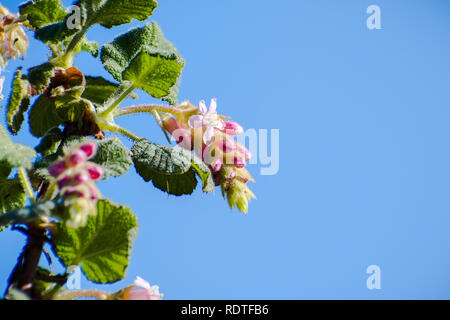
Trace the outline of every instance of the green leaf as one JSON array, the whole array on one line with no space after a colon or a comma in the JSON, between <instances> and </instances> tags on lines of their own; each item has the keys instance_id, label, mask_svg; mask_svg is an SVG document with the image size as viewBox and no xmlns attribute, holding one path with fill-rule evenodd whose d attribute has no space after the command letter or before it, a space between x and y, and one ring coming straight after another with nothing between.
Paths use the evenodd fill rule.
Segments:
<instances>
[{"instance_id":1,"label":"green leaf","mask_svg":"<svg viewBox=\"0 0 450 320\"><path fill-rule=\"evenodd\" d=\"M8 128L11 133L15 135L18 133L24 120L24 114L28 109L30 102L28 91L29 81L22 79L22 69L18 68L14 76L11 94L10 95L7 108L7 120Z\"/></svg>"},{"instance_id":2,"label":"green leaf","mask_svg":"<svg viewBox=\"0 0 450 320\"><path fill-rule=\"evenodd\" d=\"M25 206L25 200L26 202L25 193L19 179L12 179L4 180L0 179L0 213L5 213Z\"/></svg>"},{"instance_id":3,"label":"green leaf","mask_svg":"<svg viewBox=\"0 0 450 320\"><path fill-rule=\"evenodd\" d=\"M29 81L37 91L37 94L41 94L44 90L49 84L51 79L54 75L55 65L49 62L42 64L33 68L29 69L28 73Z\"/></svg>"},{"instance_id":4,"label":"green leaf","mask_svg":"<svg viewBox=\"0 0 450 320\"><path fill-rule=\"evenodd\" d=\"M113 95L120 86L119 84L114 83L107 80L102 77L96 77L86 76L86 86L84 91L82 97L92 102L97 104L102 105ZM134 99L138 98L137 94L132 93L131 97Z\"/></svg>"},{"instance_id":5,"label":"green leaf","mask_svg":"<svg viewBox=\"0 0 450 320\"><path fill-rule=\"evenodd\" d=\"M195 156L193 161L192 163L192 167L196 172L201 179L203 184L203 190L205 193L209 193L213 191L215 187L215 182L214 182L212 173L208 166L199 158Z\"/></svg>"},{"instance_id":6,"label":"green leaf","mask_svg":"<svg viewBox=\"0 0 450 320\"><path fill-rule=\"evenodd\" d=\"M118 177L128 172L133 163L130 155L130 151L124 146L118 138L112 138L98 141L98 151L95 157L90 160L102 166L104 170L105 174L105 178L108 178L110 176Z\"/></svg>"},{"instance_id":7,"label":"green leaf","mask_svg":"<svg viewBox=\"0 0 450 320\"><path fill-rule=\"evenodd\" d=\"M97 23L107 28L114 26L130 23L134 19L142 21L146 20L150 17L157 6L157 2L153 0L95 0L80 0L75 4L87 10L88 16L87 22L90 26Z\"/></svg>"},{"instance_id":8,"label":"green leaf","mask_svg":"<svg viewBox=\"0 0 450 320\"><path fill-rule=\"evenodd\" d=\"M62 106L57 108L57 113L60 119L65 122L76 122L80 120L88 107L89 107L87 103L87 102L82 99L78 100L72 101L71 102L67 103Z\"/></svg>"},{"instance_id":9,"label":"green leaf","mask_svg":"<svg viewBox=\"0 0 450 320\"><path fill-rule=\"evenodd\" d=\"M31 169L31 162L30 158L36 157L36 154L34 150L24 145L20 144L16 144L12 142L8 135L6 130L0 124L0 172L3 176L7 173L9 173L12 168L21 166L27 169Z\"/></svg>"},{"instance_id":10,"label":"green leaf","mask_svg":"<svg viewBox=\"0 0 450 320\"><path fill-rule=\"evenodd\" d=\"M132 149L133 159L137 173L146 181L151 181L155 187L170 194L179 196L186 194L190 194L194 191L197 184L196 173L202 179L204 187L203 188L204 192L211 192L214 188L214 183L212 179L212 175L208 167L201 162L202 161L190 152L179 147L171 147L163 146L152 143L145 139L141 139L135 143Z\"/></svg>"},{"instance_id":11,"label":"green leaf","mask_svg":"<svg viewBox=\"0 0 450 320\"><path fill-rule=\"evenodd\" d=\"M96 58L98 58L100 52L99 48L99 44L95 41L90 41L85 37L84 36L79 45L79 49L82 51L85 51L91 53L92 56Z\"/></svg>"},{"instance_id":12,"label":"green leaf","mask_svg":"<svg viewBox=\"0 0 450 320\"><path fill-rule=\"evenodd\" d=\"M66 267L77 265L81 264L81 268L87 278L94 282L101 283L112 283L124 278L126 269L129 263L129 259L134 241L137 233L137 220L130 208L123 206L117 205L106 199L97 201L97 215L88 217L87 226L76 229L67 228L65 224L61 224L56 233L52 236L53 250Z\"/></svg>"},{"instance_id":13,"label":"green leaf","mask_svg":"<svg viewBox=\"0 0 450 320\"><path fill-rule=\"evenodd\" d=\"M29 116L29 122L30 130L33 135L37 137L42 137L51 129L60 125L61 125L62 121L57 114L54 100L51 99L44 95L41 95L35 102L30 111Z\"/></svg>"},{"instance_id":14,"label":"green leaf","mask_svg":"<svg viewBox=\"0 0 450 320\"><path fill-rule=\"evenodd\" d=\"M169 41L165 39L160 27L154 22L140 28L136 28L117 38L112 42L103 46L101 54L101 58L106 70L113 75L114 78L120 82L127 81L133 82L135 86L142 89L155 98L166 100L172 104L176 104L177 87L185 62L176 49Z\"/></svg>"},{"instance_id":15,"label":"green leaf","mask_svg":"<svg viewBox=\"0 0 450 320\"><path fill-rule=\"evenodd\" d=\"M38 146L35 147L35 150L40 153L44 155L47 155L55 153L62 140L62 131L58 128L54 128L49 131L46 134L41 140Z\"/></svg>"},{"instance_id":16,"label":"green leaf","mask_svg":"<svg viewBox=\"0 0 450 320\"><path fill-rule=\"evenodd\" d=\"M22 16L25 15L29 22L32 27L37 29L49 24L56 22L62 21L66 17L67 13L60 0L33 0L35 1L30 1L24 4L19 7L19 11Z\"/></svg>"},{"instance_id":17,"label":"green leaf","mask_svg":"<svg viewBox=\"0 0 450 320\"><path fill-rule=\"evenodd\" d=\"M75 28L73 29L68 29L66 20L65 21L59 22L47 25L35 31L35 38L47 44L50 43L57 44L63 41L76 34L79 30Z\"/></svg>"},{"instance_id":18,"label":"green leaf","mask_svg":"<svg viewBox=\"0 0 450 320\"><path fill-rule=\"evenodd\" d=\"M12 211L10 211L3 215L0 215L0 226L5 226L11 224L22 224L31 222L41 218L48 218L52 215L52 211L57 208L53 201L48 201L25 207Z\"/></svg>"}]
</instances>

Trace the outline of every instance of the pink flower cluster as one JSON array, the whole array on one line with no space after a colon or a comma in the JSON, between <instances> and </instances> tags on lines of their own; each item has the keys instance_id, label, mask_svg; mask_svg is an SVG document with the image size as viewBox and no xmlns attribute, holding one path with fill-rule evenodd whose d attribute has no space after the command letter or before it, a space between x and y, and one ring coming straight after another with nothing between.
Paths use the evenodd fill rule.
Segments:
<instances>
[{"instance_id":1,"label":"pink flower cluster","mask_svg":"<svg viewBox=\"0 0 450 320\"><path fill-rule=\"evenodd\" d=\"M49 167L49 174L56 179L56 183L60 191L60 195L69 211L69 216L67 222L68 226L75 228L85 225L89 214L95 214L95 202L100 197L100 193L94 183L102 179L104 173L102 167L88 160L97 154L97 144L93 142L88 142L71 150L64 158L57 161Z\"/></svg>"},{"instance_id":2,"label":"pink flower cluster","mask_svg":"<svg viewBox=\"0 0 450 320\"><path fill-rule=\"evenodd\" d=\"M159 286L152 286L145 280L139 277L137 277L132 286L128 287L123 291L122 300L162 300L163 295L159 291Z\"/></svg>"},{"instance_id":3,"label":"pink flower cluster","mask_svg":"<svg viewBox=\"0 0 450 320\"><path fill-rule=\"evenodd\" d=\"M204 101L200 101L199 106L194 109L188 101L177 107L177 117L166 117L163 121L163 126L174 138L179 146L185 149L194 151L210 168L213 173L216 184L221 186L223 194L227 196L230 207L236 206L241 211L248 212L248 201L255 197L246 184L249 180L254 181L248 172L245 168L246 164L251 158L251 154L248 149L233 140L232 137L239 135L243 133L243 128L237 123L233 121L225 120L227 118L217 114L216 110L217 106L216 99L212 99L208 110Z\"/></svg>"}]
</instances>

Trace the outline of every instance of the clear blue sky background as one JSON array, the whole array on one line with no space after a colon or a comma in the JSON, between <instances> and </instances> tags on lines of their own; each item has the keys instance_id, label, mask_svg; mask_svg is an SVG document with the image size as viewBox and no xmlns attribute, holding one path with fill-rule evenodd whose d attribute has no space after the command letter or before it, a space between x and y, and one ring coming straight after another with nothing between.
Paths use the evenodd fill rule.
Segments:
<instances>
[{"instance_id":1,"label":"clear blue sky background","mask_svg":"<svg viewBox=\"0 0 450 320\"><path fill-rule=\"evenodd\" d=\"M205 195L198 189L193 196L181 197L168 196L140 179L133 170L123 177L100 184L103 194L131 207L139 218L140 229L126 279L105 289L115 289L128 284L138 275L159 286L167 299L335 299L450 298L450 2L442 0L426 1L349 0L269 1L162 0L152 19L160 24L167 38L174 43L187 62L180 88L180 99L194 101L218 97L219 112L232 116L246 128L280 129L280 172L273 176L260 176L260 164L248 167L258 182L252 186L259 200L252 202L247 216L229 210L218 189L211 195ZM24 242L23 235L6 231L1 234L0 291L4 290L6 279ZM152 117L136 117L120 120L122 124L157 142L164 140ZM32 66L45 60L45 53L38 41L32 41L28 59L8 65L5 94L16 65ZM84 73L109 77L99 61L83 53L75 62ZM111 30L95 27L88 35L104 44L131 27L123 26ZM366 268L373 263L381 267L381 290L367 290L366 285ZM366 9L371 3L381 6L382 30L368 30ZM35 144L26 129L14 140ZM154 101L141 91L138 103ZM2 0L3 4L13 8L18 2ZM83 289L93 287L87 280L82 280Z\"/></svg>"}]
</instances>

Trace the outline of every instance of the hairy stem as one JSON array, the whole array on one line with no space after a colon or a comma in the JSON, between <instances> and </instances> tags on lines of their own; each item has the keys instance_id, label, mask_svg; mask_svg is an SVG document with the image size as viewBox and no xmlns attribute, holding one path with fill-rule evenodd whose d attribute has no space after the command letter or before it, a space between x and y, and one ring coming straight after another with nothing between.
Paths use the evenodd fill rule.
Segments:
<instances>
[{"instance_id":1,"label":"hairy stem","mask_svg":"<svg viewBox=\"0 0 450 320\"><path fill-rule=\"evenodd\" d=\"M81 290L77 291L74 291L62 294L55 297L54 300L72 300L76 298L87 297L95 298L99 300L107 300L111 294L110 293L96 290Z\"/></svg>"},{"instance_id":2,"label":"hairy stem","mask_svg":"<svg viewBox=\"0 0 450 320\"><path fill-rule=\"evenodd\" d=\"M172 107L160 105L141 105L139 106L134 106L125 108L118 110L115 114L116 117L118 117L131 114L140 113L145 113L162 112L169 113L174 115L178 115L181 113Z\"/></svg>"},{"instance_id":3,"label":"hairy stem","mask_svg":"<svg viewBox=\"0 0 450 320\"><path fill-rule=\"evenodd\" d=\"M28 177L26 170L22 167L19 167L18 170L18 176L20 180L21 184L25 191L27 195L30 199L32 203L35 203L35 198L33 189L29 180Z\"/></svg>"},{"instance_id":4,"label":"hairy stem","mask_svg":"<svg viewBox=\"0 0 450 320\"><path fill-rule=\"evenodd\" d=\"M136 141L140 140L141 138L133 133L122 127L118 126L117 125L114 131L116 131L123 134L133 140Z\"/></svg>"},{"instance_id":5,"label":"hairy stem","mask_svg":"<svg viewBox=\"0 0 450 320\"><path fill-rule=\"evenodd\" d=\"M68 57L70 56L78 44L84 36L90 27L91 25L88 21L82 28L75 36L71 41L69 45L66 50L65 56Z\"/></svg>"}]
</instances>

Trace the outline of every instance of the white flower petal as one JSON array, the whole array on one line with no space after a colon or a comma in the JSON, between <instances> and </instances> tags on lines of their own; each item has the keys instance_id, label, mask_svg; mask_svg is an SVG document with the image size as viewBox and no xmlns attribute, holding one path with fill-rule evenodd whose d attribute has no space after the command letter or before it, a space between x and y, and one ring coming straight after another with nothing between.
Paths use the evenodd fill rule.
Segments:
<instances>
[{"instance_id":1,"label":"white flower petal","mask_svg":"<svg viewBox=\"0 0 450 320\"><path fill-rule=\"evenodd\" d=\"M212 98L214 99L211 99L210 105L208 113L216 113L217 105L217 103L216 98Z\"/></svg>"},{"instance_id":2,"label":"white flower petal","mask_svg":"<svg viewBox=\"0 0 450 320\"><path fill-rule=\"evenodd\" d=\"M204 143L207 145L208 145L213 141L215 133L215 131L214 127L208 127L205 132L203 138Z\"/></svg>"},{"instance_id":3,"label":"white flower petal","mask_svg":"<svg viewBox=\"0 0 450 320\"><path fill-rule=\"evenodd\" d=\"M196 129L194 128L199 128L203 126L203 116L201 115L194 115L190 117L188 122L190 127Z\"/></svg>"},{"instance_id":4,"label":"white flower petal","mask_svg":"<svg viewBox=\"0 0 450 320\"><path fill-rule=\"evenodd\" d=\"M207 113L207 109L206 104L204 100L201 100L199 103L199 107L200 113L204 115L205 114Z\"/></svg>"},{"instance_id":5,"label":"white flower petal","mask_svg":"<svg viewBox=\"0 0 450 320\"><path fill-rule=\"evenodd\" d=\"M149 282L148 282L145 280L139 277L136 277L136 280L134 282L135 285L139 287L141 287L145 289L150 290L151 288Z\"/></svg>"}]
</instances>

